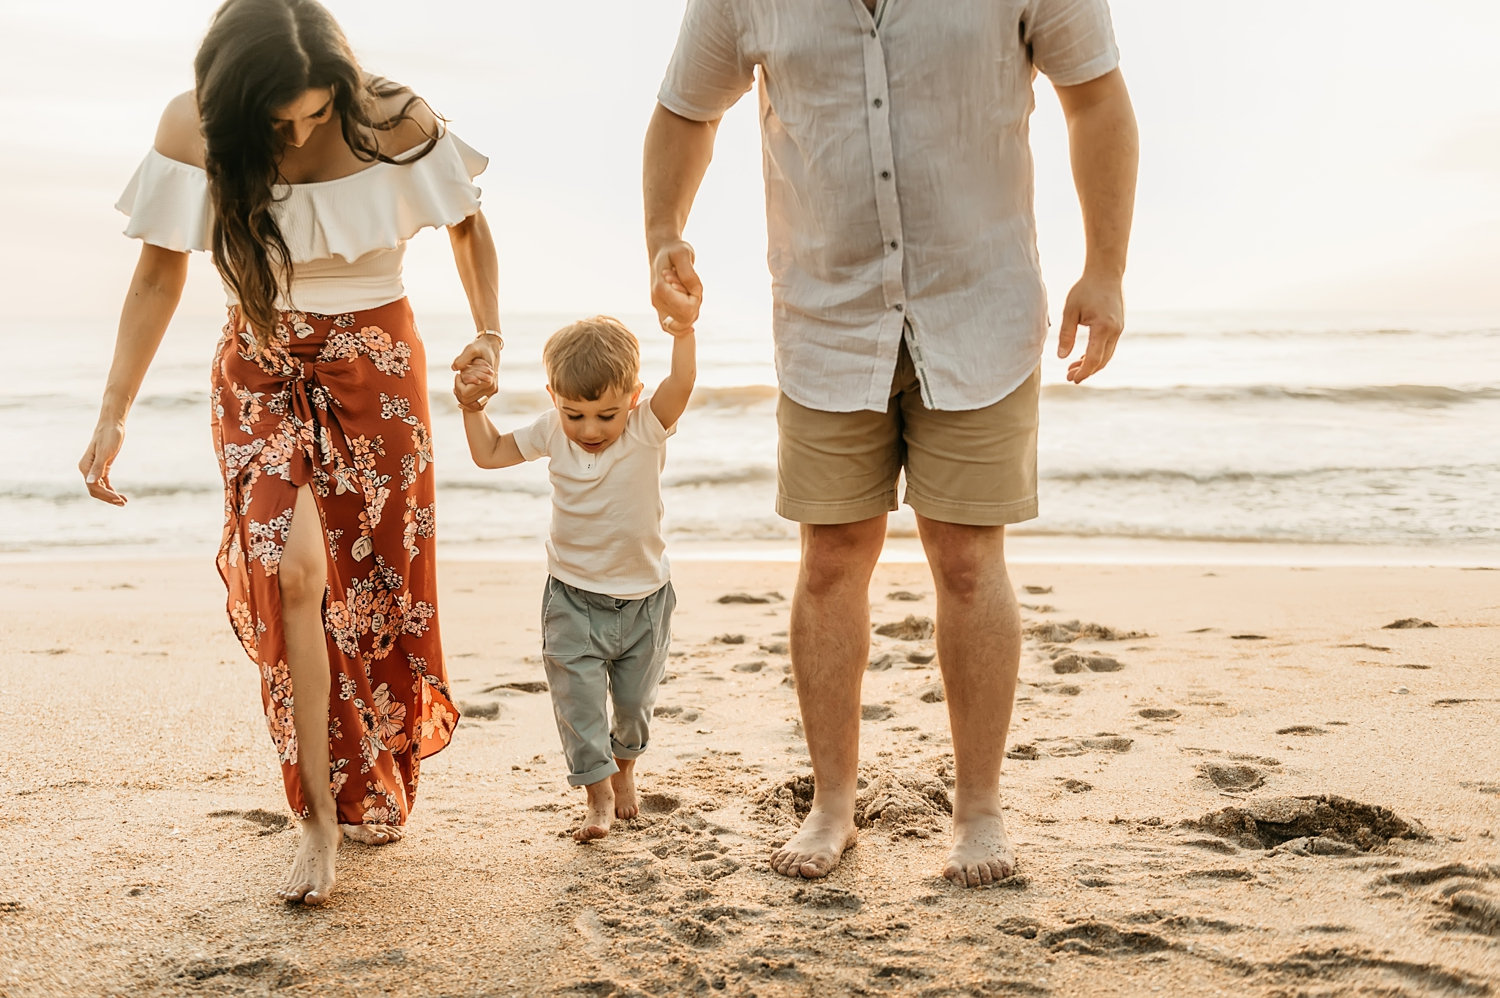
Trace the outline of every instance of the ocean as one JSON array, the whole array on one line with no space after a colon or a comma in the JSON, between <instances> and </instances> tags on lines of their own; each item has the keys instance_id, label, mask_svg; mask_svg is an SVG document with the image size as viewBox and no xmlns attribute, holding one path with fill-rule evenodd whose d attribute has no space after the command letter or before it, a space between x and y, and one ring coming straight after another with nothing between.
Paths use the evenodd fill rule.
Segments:
<instances>
[{"instance_id":1,"label":"ocean","mask_svg":"<svg viewBox=\"0 0 1500 998\"><path fill-rule=\"evenodd\" d=\"M1257 560L1316 551L1320 561L1500 564L1500 325L1476 321L1342 315L1135 314L1110 366L1083 387L1064 383L1065 362L1045 358L1039 459L1041 517L1010 529L1015 549L1034 560ZM0 510L0 559L213 556L221 526L221 492L209 434L207 384L218 319L178 316L137 400L111 480L132 501L121 510L88 498L75 467L93 427L113 342L113 322L12 323L6 368L0 375ZM667 536L674 557L789 557L795 552L796 528L775 515L775 381L767 322L750 317L699 327L699 386L672 442L664 475ZM440 550L444 557L539 557L549 515L547 473L541 464L484 472L469 462L458 411L450 403L448 362L470 335L467 316L424 314L418 301L418 323L428 347L436 457ZM575 315L509 315L501 393L489 411L502 430L521 425L547 405L539 351L546 336ZM646 315L624 315L643 342L643 379L651 386L666 373L669 342ZM914 518L905 508L890 520L892 556L916 555Z\"/></svg>"}]
</instances>

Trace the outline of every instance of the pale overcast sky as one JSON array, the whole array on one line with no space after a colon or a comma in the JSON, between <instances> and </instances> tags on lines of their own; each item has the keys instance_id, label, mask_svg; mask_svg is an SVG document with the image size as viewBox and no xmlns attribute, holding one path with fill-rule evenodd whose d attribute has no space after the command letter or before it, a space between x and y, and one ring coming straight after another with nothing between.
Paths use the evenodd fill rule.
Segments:
<instances>
[{"instance_id":1,"label":"pale overcast sky","mask_svg":"<svg viewBox=\"0 0 1500 998\"><path fill-rule=\"evenodd\" d=\"M1366 312L1500 312L1500 91L1493 82L1493 40L1500 36L1500 5L1488 0L1310 0L1236 4L1198 0L1119 0L1112 11L1141 127L1142 175L1127 291L1132 307L1146 309L1322 308ZM480 182L501 249L504 303L508 311L645 311L639 168L641 138L681 15L683 0L516 2L333 0L330 5L368 69L413 85L493 162ZM0 10L0 97L8 113L8 139L0 153L0 278L10 314L110 316L117 310L136 253L112 205L150 141L163 104L191 84L191 59L215 4L198 0L75 1L65 4L7 2ZM707 281L707 315L769 316L758 141L753 94L731 110L689 230ZM1044 266L1056 308L1081 261L1081 236L1059 115L1048 84L1040 78L1033 131ZM408 287L421 308L452 313L466 310L441 235L427 234L409 254ZM200 259L186 308L211 312L220 300L209 266Z\"/></svg>"}]
</instances>

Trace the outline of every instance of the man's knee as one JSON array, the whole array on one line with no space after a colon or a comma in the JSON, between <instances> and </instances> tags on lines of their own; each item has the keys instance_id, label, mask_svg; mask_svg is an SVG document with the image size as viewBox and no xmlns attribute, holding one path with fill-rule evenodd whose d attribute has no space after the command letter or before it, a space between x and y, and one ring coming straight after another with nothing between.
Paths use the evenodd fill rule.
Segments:
<instances>
[{"instance_id":1,"label":"man's knee","mask_svg":"<svg viewBox=\"0 0 1500 998\"><path fill-rule=\"evenodd\" d=\"M816 595L850 585L866 587L883 545L885 529L885 516L849 524L804 524L802 528L802 573L804 590Z\"/></svg>"},{"instance_id":2,"label":"man's knee","mask_svg":"<svg viewBox=\"0 0 1500 998\"><path fill-rule=\"evenodd\" d=\"M1004 528L999 526L973 526L924 521L920 526L928 561L936 582L945 593L962 598L974 595L983 588L995 585L1006 578L1003 543Z\"/></svg>"}]
</instances>

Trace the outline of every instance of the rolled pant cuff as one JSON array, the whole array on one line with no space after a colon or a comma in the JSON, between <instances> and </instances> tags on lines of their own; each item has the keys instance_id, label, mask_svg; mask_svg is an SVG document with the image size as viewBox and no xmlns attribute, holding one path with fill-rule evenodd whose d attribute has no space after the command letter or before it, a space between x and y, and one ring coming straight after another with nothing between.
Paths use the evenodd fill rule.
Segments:
<instances>
[{"instance_id":1,"label":"rolled pant cuff","mask_svg":"<svg viewBox=\"0 0 1500 998\"><path fill-rule=\"evenodd\" d=\"M572 786L586 786L594 784L608 778L618 772L619 768L612 759L605 763L587 772L580 774L569 774L566 781Z\"/></svg>"},{"instance_id":2,"label":"rolled pant cuff","mask_svg":"<svg viewBox=\"0 0 1500 998\"><path fill-rule=\"evenodd\" d=\"M633 747L627 746L611 738L611 749L613 754L616 759L624 759L629 760L639 758L646 751L648 746L645 743L638 747Z\"/></svg>"}]
</instances>

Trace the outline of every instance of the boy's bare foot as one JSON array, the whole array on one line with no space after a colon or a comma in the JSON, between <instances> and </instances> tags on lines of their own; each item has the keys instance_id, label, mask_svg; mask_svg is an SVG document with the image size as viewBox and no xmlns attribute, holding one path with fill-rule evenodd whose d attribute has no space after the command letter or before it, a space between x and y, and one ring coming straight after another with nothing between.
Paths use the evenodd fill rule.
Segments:
<instances>
[{"instance_id":1,"label":"boy's bare foot","mask_svg":"<svg viewBox=\"0 0 1500 998\"><path fill-rule=\"evenodd\" d=\"M614 759L620 770L609 778L614 798L614 814L617 819L634 819L639 813L639 798L633 775L635 759Z\"/></svg>"},{"instance_id":2,"label":"boy's bare foot","mask_svg":"<svg viewBox=\"0 0 1500 998\"><path fill-rule=\"evenodd\" d=\"M299 902L308 906L320 906L328 901L335 882L335 857L340 844L342 832L338 823L331 817L327 819L308 818L300 822L300 839L296 855L284 886L278 893L279 897L288 902Z\"/></svg>"},{"instance_id":3,"label":"boy's bare foot","mask_svg":"<svg viewBox=\"0 0 1500 998\"><path fill-rule=\"evenodd\" d=\"M857 831L850 816L837 816L815 808L810 812L797 833L772 855L769 863L775 871L784 876L814 879L824 877L837 866L844 851L855 844Z\"/></svg>"},{"instance_id":4,"label":"boy's bare foot","mask_svg":"<svg viewBox=\"0 0 1500 998\"><path fill-rule=\"evenodd\" d=\"M943 871L944 877L959 886L976 887L989 885L1012 876L1016 865L1014 853L997 804L964 815L955 809L953 845Z\"/></svg>"},{"instance_id":5,"label":"boy's bare foot","mask_svg":"<svg viewBox=\"0 0 1500 998\"><path fill-rule=\"evenodd\" d=\"M572 834L576 842L584 843L603 838L609 833L614 813L614 796L610 779L605 779L587 786L587 812L582 826Z\"/></svg>"},{"instance_id":6,"label":"boy's bare foot","mask_svg":"<svg viewBox=\"0 0 1500 998\"><path fill-rule=\"evenodd\" d=\"M401 840L404 836L404 830L401 826L374 824L342 824L340 828L349 840L372 846L378 846Z\"/></svg>"}]
</instances>

